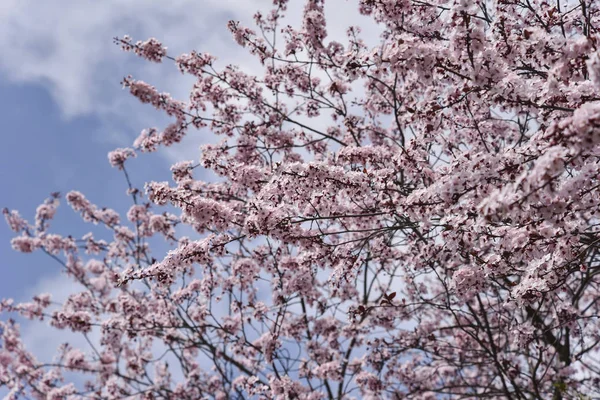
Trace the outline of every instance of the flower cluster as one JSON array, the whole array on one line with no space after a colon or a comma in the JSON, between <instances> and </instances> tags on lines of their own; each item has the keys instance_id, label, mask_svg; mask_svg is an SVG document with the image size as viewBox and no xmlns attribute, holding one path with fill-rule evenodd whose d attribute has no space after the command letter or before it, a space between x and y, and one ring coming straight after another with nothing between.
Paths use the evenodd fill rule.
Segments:
<instances>
[{"instance_id":1,"label":"flower cluster","mask_svg":"<svg viewBox=\"0 0 600 400\"><path fill-rule=\"evenodd\" d=\"M43 294L28 302L0 301L0 311L31 319L49 319L51 328L70 331L84 338L88 348L65 344L51 363L27 352L15 320L0 321L0 386L6 386L12 398L175 399L429 399L446 398L541 399L593 398L599 396L600 318L600 113L599 2L590 1L397 1L359 0L358 11L381 31L381 43L368 47L358 27L349 27L346 40L332 37L324 0L306 0L299 26L283 26L288 1L278 0L269 14L255 14L256 30L231 21L228 27L237 43L259 61L261 70L253 75L234 65L219 67L214 56L196 51L172 57L156 38L135 43L128 37L116 40L124 49L152 62L172 61L175 68L195 79L188 101L180 101L129 75L122 82L133 96L174 118L165 128L144 129L130 148L110 152L109 163L121 171L130 157L181 143L191 126L212 133L197 161L180 161L171 167L172 182L147 182L142 192L127 175L132 204L123 219L116 211L94 205L79 192L69 192L65 199L84 221L104 226L110 234L89 233L79 239L50 232L59 202L55 194L39 207L31 225L17 211L2 211L14 235L13 248L27 254L41 249L59 263L78 289L59 305ZM89 380L71 378L82 373Z\"/></svg>"}]
</instances>

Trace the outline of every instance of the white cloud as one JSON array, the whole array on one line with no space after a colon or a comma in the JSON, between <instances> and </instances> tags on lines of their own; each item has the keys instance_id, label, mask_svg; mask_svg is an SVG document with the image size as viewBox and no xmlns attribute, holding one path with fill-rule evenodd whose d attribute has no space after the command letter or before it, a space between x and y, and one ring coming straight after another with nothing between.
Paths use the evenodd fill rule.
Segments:
<instances>
[{"instance_id":1,"label":"white cloud","mask_svg":"<svg viewBox=\"0 0 600 400\"><path fill-rule=\"evenodd\" d=\"M256 10L269 8L272 2L263 0L181 0L159 1L135 0L1 0L0 5L0 72L5 80L43 85L49 92L66 119L90 114L100 118L105 128L92 134L120 145L130 145L132 136L143 127L164 125L166 118L148 106L140 106L135 99L120 90L119 82L124 75L131 74L156 86L159 90L170 92L177 98L185 99L192 82L190 77L183 77L173 65L156 65L123 53L113 42L112 37L128 34L137 39L157 38L168 46L170 54L176 55L194 50L211 53L218 57L220 66L230 63L240 64L244 70L260 71L246 51L234 43L226 26L227 20L236 19L252 27L252 17ZM31 351L42 359L51 359L58 344L68 340L85 347L84 338L65 337L65 332L52 329L39 329L39 324L31 323L23 328L24 340ZM330 0L327 4L329 40L345 41L345 30L348 25L365 25L366 18L356 13L356 1ZM76 285L62 274L38 282L26 291L25 302L34 294L47 292L53 294L54 299L61 302L77 290ZM168 160L198 159L197 145L212 139L207 131L186 141L186 145L164 152ZM298 26L304 1L294 0L290 5L286 22ZM366 29L363 36L373 45L376 40L379 29Z\"/></svg>"},{"instance_id":2,"label":"white cloud","mask_svg":"<svg viewBox=\"0 0 600 400\"><path fill-rule=\"evenodd\" d=\"M90 113L102 113L117 109L103 99L112 83L118 86L124 66L131 67L131 58L123 55L112 41L113 37L128 33L140 38L156 36L178 51L204 46L206 42L223 45L229 35L223 24L235 14L227 10L227 2L185 0L165 2L151 2L139 0L124 1L114 0L97 1L93 0L54 0L41 2L34 0L4 0L0 6L0 47L3 53L0 66L10 80L39 83L47 87L67 117ZM134 67L132 72L147 72L149 64L141 63ZM244 11L244 6L253 2L240 2L234 12Z\"/></svg>"},{"instance_id":3,"label":"white cloud","mask_svg":"<svg viewBox=\"0 0 600 400\"><path fill-rule=\"evenodd\" d=\"M230 63L240 64L245 71L259 72L259 68L246 51L234 43L225 25L229 19L241 20L251 27L254 11L270 7L271 2L266 0L180 0L158 1L136 0L1 0L0 5L0 72L5 80L43 85L48 91L66 119L90 114L101 119L104 128L91 133L121 146L130 145L131 139L143 127L164 126L166 118L148 106L140 106L135 99L120 90L119 82L124 75L131 74L154 85L160 90L172 93L174 97L185 99L192 82L190 77L183 77L173 65L156 65L123 53L112 41L112 37L127 34L141 41L154 36L169 47L169 54L176 55L194 50L209 52L218 57L220 66ZM31 322L23 325L23 339L29 349L41 360L51 360L58 346L67 341L83 349L88 348L85 338L80 335L46 327L44 323ZM331 0L327 4L329 39L345 42L345 30L348 25L365 25L368 18L357 15L355 1ZM25 290L23 301L28 301L34 294L51 293L54 301L64 302L69 295L78 291L79 287L63 273L35 283ZM186 140L186 145L164 151L165 157L171 161L185 159L198 159L198 144L212 140L209 132L204 132ZM286 22L298 25L304 1L292 0ZM372 26L362 32L368 43L375 44L379 31ZM321 126L327 123L326 117L310 121ZM99 335L95 331L91 340L97 343Z\"/></svg>"},{"instance_id":4,"label":"white cloud","mask_svg":"<svg viewBox=\"0 0 600 400\"><path fill-rule=\"evenodd\" d=\"M123 0L3 0L0 4L0 70L8 81L35 83L46 87L66 118L84 115L96 115L106 121L107 130L103 135L106 139L117 143L123 141L122 129L135 129L128 136L126 142L142 127L165 123L159 113L149 107L141 108L118 86L121 78L130 73L177 97L185 99L192 82L191 78L182 76L173 65L156 65L123 53L112 41L113 37L128 34L137 39L156 37L169 47L169 53L175 55L193 50L206 51L217 56L221 64L234 63L258 72L246 51L235 44L225 25L229 19L239 20L253 27L252 17L257 9L268 10L272 3L264 0L173 0L169 1ZM357 13L355 1L333 0L327 3L329 39L344 41L346 27L350 24L366 25L369 20ZM291 1L285 22L298 26L304 1ZM372 26L364 33L372 44L379 32ZM166 157L172 159L176 156L171 152ZM127 128L116 128L123 123Z\"/></svg>"},{"instance_id":5,"label":"white cloud","mask_svg":"<svg viewBox=\"0 0 600 400\"><path fill-rule=\"evenodd\" d=\"M63 272L61 271L53 275L43 278L25 290L22 298L18 299L20 301L31 301L32 297L39 294L44 293L52 294L52 302L64 303L70 295L79 292L81 288L81 286Z\"/></svg>"}]
</instances>

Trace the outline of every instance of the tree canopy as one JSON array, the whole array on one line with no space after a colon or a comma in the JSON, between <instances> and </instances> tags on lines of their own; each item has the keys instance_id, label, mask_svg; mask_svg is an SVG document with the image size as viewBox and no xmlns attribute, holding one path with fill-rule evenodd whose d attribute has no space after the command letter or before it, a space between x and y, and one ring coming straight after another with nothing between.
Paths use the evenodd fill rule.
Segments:
<instances>
[{"instance_id":1,"label":"tree canopy","mask_svg":"<svg viewBox=\"0 0 600 400\"><path fill-rule=\"evenodd\" d=\"M283 24L288 0L275 0L269 14L256 13L253 28L232 20L228 26L236 42L262 64L258 76L233 65L219 68L216 56L200 52L172 56L157 38L137 42L127 36L114 39L119 46L152 62L169 63L197 80L188 99L178 100L131 75L122 84L135 97L174 118L164 129L145 129L130 147L111 151L108 161L126 175L132 204L126 216L94 204L78 191L65 194L66 202L87 222L107 227L108 240L91 234L78 238L51 233L50 226L61 197L55 193L37 209L34 223L26 222L17 211L3 210L14 236L13 247L22 252L43 251L60 264L81 290L57 306L46 293L21 304L3 300L0 310L50 322L50 327L100 337L82 349L65 343L54 360L39 360L23 344L15 320L0 322L0 385L11 390L7 398L66 399L474 399L589 399L600 394L600 271L599 256L600 64L599 45L600 2L592 0L359 0L359 12L372 18L383 30L378 46L366 46L358 26L348 27L346 41L329 40L323 0L307 0L300 26ZM210 133L215 141L202 147L200 161L182 161L172 166L172 182L150 182L139 188L125 168L132 158L179 143L185 135ZM172 249L166 255L150 251L157 237L163 237ZM182 226L194 234L182 237Z\"/></svg>"}]
</instances>

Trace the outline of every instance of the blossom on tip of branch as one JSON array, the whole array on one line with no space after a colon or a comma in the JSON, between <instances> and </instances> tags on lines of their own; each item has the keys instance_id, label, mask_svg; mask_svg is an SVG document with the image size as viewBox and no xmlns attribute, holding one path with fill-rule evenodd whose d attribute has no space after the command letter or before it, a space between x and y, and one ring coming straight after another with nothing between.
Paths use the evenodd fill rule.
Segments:
<instances>
[{"instance_id":1,"label":"blossom on tip of branch","mask_svg":"<svg viewBox=\"0 0 600 400\"><path fill-rule=\"evenodd\" d=\"M110 152L108 161L125 176L132 204L123 213L91 203L81 192L68 192L65 200L84 221L103 226L82 236L51 233L49 223L57 219L58 194L38 206L32 226L15 211L2 212L15 235L11 245L21 252L42 251L58 264L74 286L62 303L40 295L28 303L0 300L0 311L34 319L50 318L52 328L82 335L87 342L62 345L51 364L29 353L14 321L0 319L0 382L26 398L194 399L259 398L280 400L489 398L552 399L599 397L596 363L600 356L600 225L600 123L598 34L600 2L567 2L358 0L361 23L338 32L334 9L323 0L307 0L296 25L285 18L288 0L274 0L270 12L256 12L252 29L232 20L227 26L241 50L258 62L253 66L219 65L213 55L197 51L171 56L157 39L136 42L126 36L114 42L152 62L166 62L195 80L183 102L130 75L122 81L132 96L172 118L162 127L142 130L131 147ZM190 135L202 142L197 161L176 160L169 173L173 182L149 181L141 193L123 163L137 154L188 145Z\"/></svg>"},{"instance_id":2,"label":"blossom on tip of branch","mask_svg":"<svg viewBox=\"0 0 600 400\"><path fill-rule=\"evenodd\" d=\"M137 156L134 150L129 148L120 148L109 152L108 157L111 166L115 167L121 170L124 168L124 164L127 159L132 158Z\"/></svg>"}]
</instances>

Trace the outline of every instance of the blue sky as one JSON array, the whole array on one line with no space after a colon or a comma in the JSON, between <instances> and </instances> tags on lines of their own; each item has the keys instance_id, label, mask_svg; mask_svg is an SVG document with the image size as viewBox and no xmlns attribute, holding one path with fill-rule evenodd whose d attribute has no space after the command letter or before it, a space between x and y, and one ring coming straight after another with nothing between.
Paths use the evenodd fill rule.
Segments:
<instances>
[{"instance_id":1,"label":"blue sky","mask_svg":"<svg viewBox=\"0 0 600 400\"><path fill-rule=\"evenodd\" d=\"M170 54L177 55L195 50L218 56L218 65L234 63L251 72L260 72L260 66L235 44L226 26L228 20L235 19L252 26L252 17L257 10L267 11L273 3L269 0L178 0L149 2L144 0L1 0L0 9L0 116L3 123L0 168L3 189L0 193L0 207L15 208L31 220L36 207L53 191L79 190L98 205L126 210L129 205L122 175L108 164L106 154L116 147L129 146L142 129L149 127L164 127L170 120L149 106L143 105L121 88L120 82L126 74L144 80L182 100L186 99L194 80L179 73L172 63L157 64L138 59L135 55L122 52L111 38L129 33L136 41L156 37L166 45ZM38 255L18 255L10 247L11 233L5 225L0 225L0 265L4 278L0 282L0 297L21 297L28 288L57 271ZM196 132L180 145L157 154L143 155L129 165L140 187L145 181L169 179L168 167L175 161L199 158L199 145L213 140L208 132ZM334 0L328 3L326 14L333 16L328 23L331 38L344 39L347 24L364 24L366 19L353 11L356 1ZM59 212L55 226L59 233L84 232L89 230L65 204ZM290 22L297 26L304 1L293 1L289 7ZM374 36L367 31L364 36Z\"/></svg>"},{"instance_id":2,"label":"blue sky","mask_svg":"<svg viewBox=\"0 0 600 400\"><path fill-rule=\"evenodd\" d=\"M129 146L142 129L153 126L164 127L169 120L153 108L141 104L119 85L123 77L130 74L184 100L192 80L181 75L171 63L153 64L121 51L111 38L128 34L141 41L154 36L164 41L175 54L206 47L217 49L236 49L225 26L227 21L235 16L231 2L187 1L162 2L53 0L46 2L31 0L4 0L0 6L0 45L3 55L0 65L0 117L3 122L0 175L3 185L0 195L0 206L18 210L31 221L36 207L53 191L80 190L94 203L124 211L129 207L124 178L120 172L111 168L107 160L107 153L116 147ZM24 300L45 281L55 279L60 269L41 254L25 255L14 252L9 245L12 233L3 223L0 227L0 266L3 277L0 281L0 297L11 297ZM173 161L181 159L198 159L198 146L205 138L195 136L169 151L139 157L131 166L133 178L141 188L146 181L170 179L169 168ZM85 233L90 230L63 201L53 228L60 233Z\"/></svg>"},{"instance_id":3,"label":"blue sky","mask_svg":"<svg viewBox=\"0 0 600 400\"><path fill-rule=\"evenodd\" d=\"M268 0L180 0L158 1L136 0L1 0L0 5L0 118L2 122L0 153L0 208L18 209L25 218L32 222L36 207L52 192L80 191L95 204L112 208L124 214L130 205L122 173L110 167L106 154L117 147L129 146L142 129L150 127L164 128L170 120L149 105L143 105L120 86L122 78L130 74L136 79L142 79L182 100L186 99L194 80L181 74L172 63L156 64L138 59L135 55L122 52L113 42L112 37L128 34L138 41L156 37L168 47L169 54L177 55L195 50L217 55L219 67L233 62L249 72L259 73L260 65L235 44L225 25L231 18L252 26L252 17L258 9L268 10L272 2ZM0 225L0 298L11 297L18 301L27 301L36 293L50 292L58 302L74 290L70 281L62 276L59 266L42 253L22 254L13 251L10 245L12 233L2 221ZM178 146L152 154L143 154L128 165L132 178L139 188L149 180L170 180L169 166L176 161L199 159L199 145L215 140L208 131L194 133ZM64 332L39 328L39 324L24 324L21 329L25 342L40 359L50 359L57 345L67 340ZM347 24L364 24L365 18L352 11L355 1L331 0L325 13L336 17L329 21L330 36L344 40ZM62 201L52 229L56 233L80 236L95 228L85 223ZM297 24L304 2L293 0L290 9L291 22ZM377 37L375 32L364 36Z\"/></svg>"},{"instance_id":4,"label":"blue sky","mask_svg":"<svg viewBox=\"0 0 600 400\"><path fill-rule=\"evenodd\" d=\"M60 110L44 88L37 85L3 81L0 87L0 118L3 122L3 145L0 149L0 178L3 184L1 206L19 210L22 215L31 218L36 207L52 191L66 192L71 188L79 188L100 202L116 202L104 188L114 188L119 186L117 174L112 173L102 153L111 147L109 143L98 140L92 135L85 134L99 125L98 119L92 116L75 118L69 121L60 118ZM4 223L0 229L0 252L3 258L0 265L4 278L0 282L0 293L2 297L21 297L25 288L52 275L56 269L42 254L24 255L12 251L10 245L11 232ZM71 226L78 226L75 214L64 208L59 214L57 228L67 229Z\"/></svg>"},{"instance_id":5,"label":"blue sky","mask_svg":"<svg viewBox=\"0 0 600 400\"><path fill-rule=\"evenodd\" d=\"M152 127L163 128L170 120L151 107L140 103L121 87L121 79L128 74L150 83L184 101L193 82L190 77L182 76L172 63L156 64L138 59L135 55L122 52L111 38L128 34L141 41L155 36L167 44L174 55L195 49L217 53L220 49L224 63L235 60L235 46L226 27L227 20L237 17L231 8L252 18L252 11L225 1L197 1L193 0L161 2L107 0L100 2L93 0L1 0L0 5L0 117L2 124L0 152L0 208L17 209L31 222L36 208L51 192L81 191L94 203L124 212L130 207L123 175L108 164L107 153L117 147L129 146L142 129ZM23 254L13 251L10 245L12 234L3 220L0 224L0 298L14 298L18 301L28 301L33 294L50 292L56 301L62 301L77 288L60 272L60 266L41 253ZM131 176L140 188L147 180L170 180L169 167L174 161L199 158L198 145L211 139L208 132L197 132L178 147L137 158L130 166ZM39 323L23 323L21 331L26 344L40 360L50 360L59 344L69 339L76 345L81 339L57 330L45 328ZM57 233L79 236L95 229L93 225L85 224L63 201L52 228ZM257 8L256 3L246 1L240 4Z\"/></svg>"}]
</instances>

